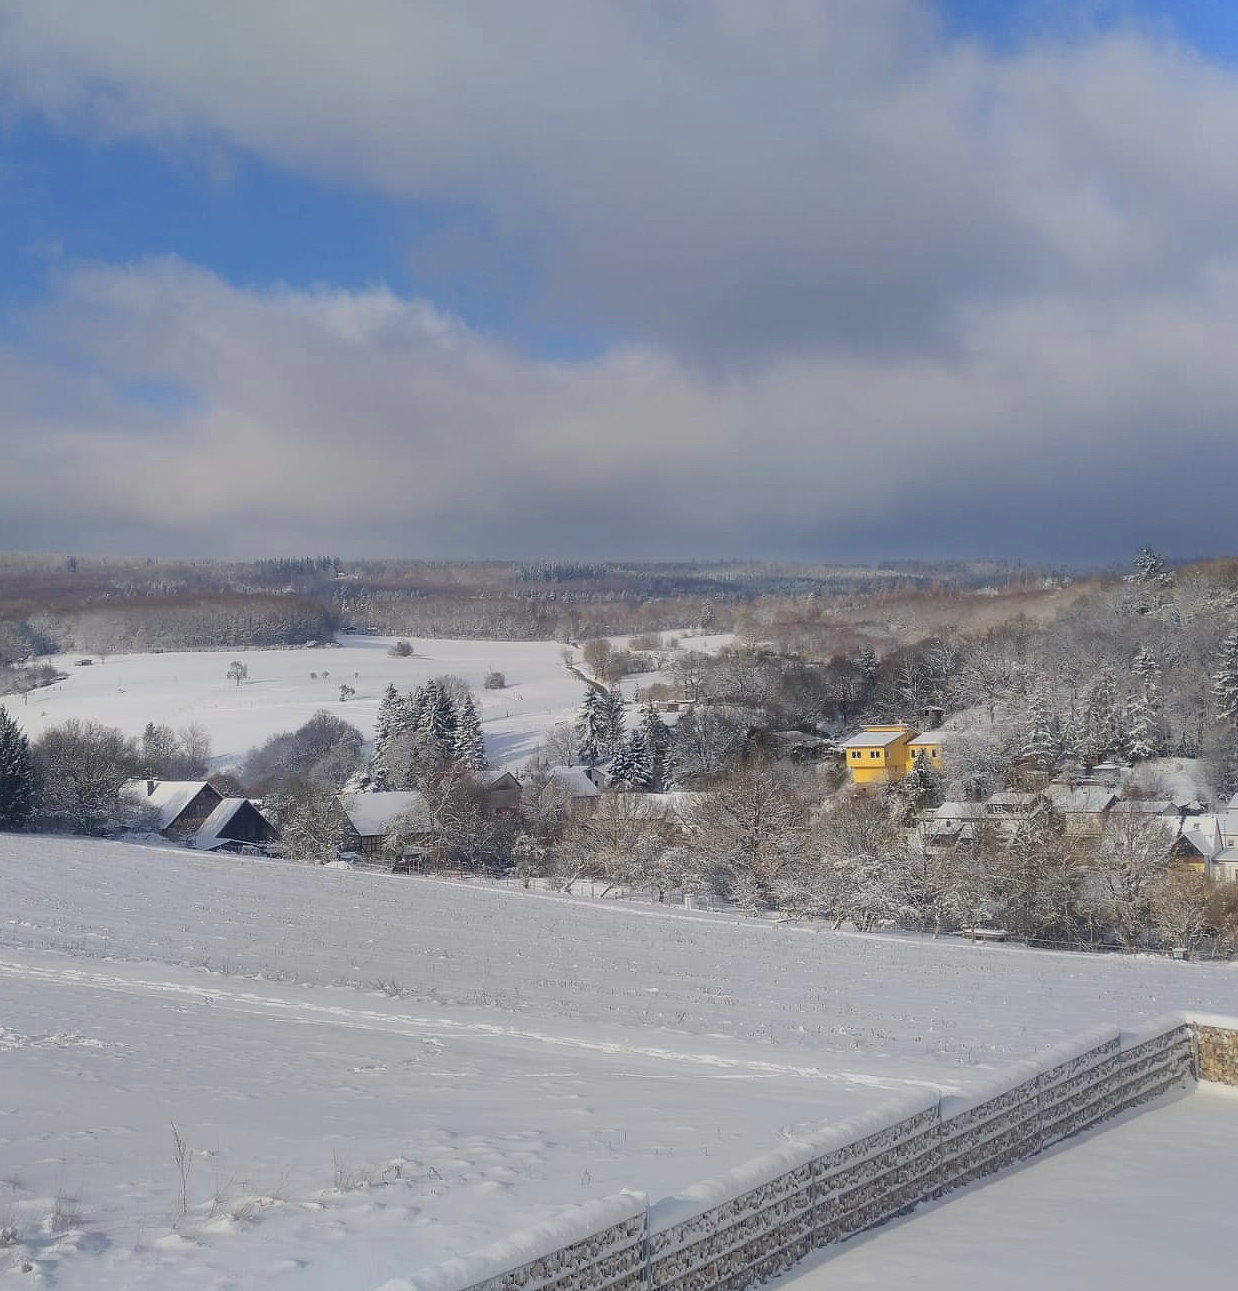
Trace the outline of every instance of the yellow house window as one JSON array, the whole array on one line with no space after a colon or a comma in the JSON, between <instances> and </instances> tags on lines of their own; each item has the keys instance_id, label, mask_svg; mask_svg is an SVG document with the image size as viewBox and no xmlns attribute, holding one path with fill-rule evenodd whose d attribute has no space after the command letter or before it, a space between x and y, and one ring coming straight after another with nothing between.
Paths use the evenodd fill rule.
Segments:
<instances>
[{"instance_id":1,"label":"yellow house window","mask_svg":"<svg viewBox=\"0 0 1238 1291\"><path fill-rule=\"evenodd\" d=\"M853 760L859 760L863 754L858 750L853 750L850 755Z\"/></svg>"},{"instance_id":2,"label":"yellow house window","mask_svg":"<svg viewBox=\"0 0 1238 1291\"><path fill-rule=\"evenodd\" d=\"M870 758L876 759L881 757L880 751L874 751L870 752Z\"/></svg>"}]
</instances>

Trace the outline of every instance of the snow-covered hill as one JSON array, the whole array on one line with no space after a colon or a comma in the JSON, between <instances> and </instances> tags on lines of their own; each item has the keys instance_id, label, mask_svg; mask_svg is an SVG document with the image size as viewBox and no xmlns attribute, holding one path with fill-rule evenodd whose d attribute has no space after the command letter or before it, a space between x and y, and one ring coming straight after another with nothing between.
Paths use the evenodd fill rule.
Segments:
<instances>
[{"instance_id":1,"label":"snow-covered hill","mask_svg":"<svg viewBox=\"0 0 1238 1291\"><path fill-rule=\"evenodd\" d=\"M248 750L278 732L296 729L322 707L351 722L369 738L383 693L389 682L404 691L446 672L462 676L476 691L489 755L496 765L516 765L531 756L546 728L570 719L581 699L582 683L564 668L561 643L417 639L413 657L399 659L388 654L394 638L343 636L336 648L217 652L170 652L106 657L86 667L75 666L79 654L52 661L65 671L66 679L22 697L8 696L1 701L32 736L70 717L98 721L136 736L149 721L176 727L198 722L210 732L216 768L237 764ZM730 637L684 638L682 648L715 649ZM492 669L504 672L508 685L504 690L484 691L483 678ZM248 679L238 686L225 675L234 658L248 668ZM657 674L631 678L624 685L626 694L657 679ZM339 685L352 686L356 694L341 704Z\"/></svg>"},{"instance_id":2,"label":"snow-covered hill","mask_svg":"<svg viewBox=\"0 0 1238 1291\"><path fill-rule=\"evenodd\" d=\"M1132 1021L1178 1007L1238 1013L1238 970L1222 966L1049 954L962 942L835 934L715 914L534 894L514 889L328 870L79 840L0 836L0 1226L11 1221L20 1239L0 1252L0 1269L31 1261L64 1291L112 1287L369 1288L623 1186L663 1195L908 1088L962 1089L1010 1059L1104 1020ZM182 1219L172 1124L190 1151Z\"/></svg>"}]
</instances>

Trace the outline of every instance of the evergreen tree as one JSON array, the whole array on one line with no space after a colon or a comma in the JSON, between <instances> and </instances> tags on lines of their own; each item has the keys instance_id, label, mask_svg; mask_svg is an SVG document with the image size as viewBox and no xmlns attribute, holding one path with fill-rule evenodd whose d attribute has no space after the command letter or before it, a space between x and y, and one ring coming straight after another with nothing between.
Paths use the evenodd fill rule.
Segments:
<instances>
[{"instance_id":1,"label":"evergreen tree","mask_svg":"<svg viewBox=\"0 0 1238 1291\"><path fill-rule=\"evenodd\" d=\"M1117 687L1112 673L1105 668L1089 690L1085 703L1079 754L1087 765L1094 765L1118 750L1122 744L1122 718L1118 702Z\"/></svg>"},{"instance_id":2,"label":"evergreen tree","mask_svg":"<svg viewBox=\"0 0 1238 1291\"><path fill-rule=\"evenodd\" d=\"M1145 647L1138 652L1133 663L1133 670L1138 680L1136 691L1127 704L1125 742L1127 755L1133 762L1156 757L1163 751L1165 736L1162 719L1160 689L1158 684L1161 669L1154 655Z\"/></svg>"},{"instance_id":3,"label":"evergreen tree","mask_svg":"<svg viewBox=\"0 0 1238 1291\"><path fill-rule=\"evenodd\" d=\"M419 728L429 734L446 757L450 757L454 752L456 734L458 726L458 716L450 694L437 682L432 680L426 686L423 700Z\"/></svg>"},{"instance_id":4,"label":"evergreen tree","mask_svg":"<svg viewBox=\"0 0 1238 1291\"><path fill-rule=\"evenodd\" d=\"M940 806L944 798L944 779L931 765L925 753L921 752L916 758L912 771L892 787L892 792L900 808L900 814L905 825L912 825L918 812L926 808Z\"/></svg>"},{"instance_id":5,"label":"evergreen tree","mask_svg":"<svg viewBox=\"0 0 1238 1291\"><path fill-rule=\"evenodd\" d=\"M457 763L475 771L484 770L488 764L480 721L472 695L465 698L459 710L454 740L454 758Z\"/></svg>"},{"instance_id":6,"label":"evergreen tree","mask_svg":"<svg viewBox=\"0 0 1238 1291\"><path fill-rule=\"evenodd\" d=\"M1132 573L1126 577L1128 582L1163 588L1172 585L1174 578L1163 557L1152 548L1145 546L1138 551L1132 563Z\"/></svg>"},{"instance_id":7,"label":"evergreen tree","mask_svg":"<svg viewBox=\"0 0 1238 1291\"><path fill-rule=\"evenodd\" d=\"M579 739L579 754L585 765L595 765L606 757L610 749L611 729L611 716L606 695L596 687L589 686L576 717L575 724Z\"/></svg>"},{"instance_id":8,"label":"evergreen tree","mask_svg":"<svg viewBox=\"0 0 1238 1291\"><path fill-rule=\"evenodd\" d=\"M1221 649L1218 671L1213 676L1213 694L1216 700L1218 716L1224 721L1233 725L1238 725L1238 629L1234 629L1226 636Z\"/></svg>"},{"instance_id":9,"label":"evergreen tree","mask_svg":"<svg viewBox=\"0 0 1238 1291\"><path fill-rule=\"evenodd\" d=\"M643 731L637 728L627 739L621 741L610 763L610 773L615 784L639 790L648 790L652 779L652 763Z\"/></svg>"},{"instance_id":10,"label":"evergreen tree","mask_svg":"<svg viewBox=\"0 0 1238 1291\"><path fill-rule=\"evenodd\" d=\"M402 713L406 706L393 684L388 684L378 710L375 731L375 753L379 753L386 743L398 730Z\"/></svg>"},{"instance_id":11,"label":"evergreen tree","mask_svg":"<svg viewBox=\"0 0 1238 1291\"><path fill-rule=\"evenodd\" d=\"M29 825L34 813L35 785L35 772L28 739L4 707L0 707L0 829L22 829Z\"/></svg>"},{"instance_id":12,"label":"evergreen tree","mask_svg":"<svg viewBox=\"0 0 1238 1291\"><path fill-rule=\"evenodd\" d=\"M1158 756L1161 744L1158 715L1145 692L1136 692L1127 705L1125 750L1132 763Z\"/></svg>"},{"instance_id":13,"label":"evergreen tree","mask_svg":"<svg viewBox=\"0 0 1238 1291\"><path fill-rule=\"evenodd\" d=\"M1042 771L1050 771L1057 760L1059 745L1053 715L1047 700L1039 696L1032 701L1028 711L1027 727L1021 749L1021 756L1025 762Z\"/></svg>"},{"instance_id":14,"label":"evergreen tree","mask_svg":"<svg viewBox=\"0 0 1238 1291\"><path fill-rule=\"evenodd\" d=\"M648 788L654 792L662 791L668 780L668 758L672 736L671 731L652 703L648 703L640 710L640 728L650 765Z\"/></svg>"},{"instance_id":15,"label":"evergreen tree","mask_svg":"<svg viewBox=\"0 0 1238 1291\"><path fill-rule=\"evenodd\" d=\"M624 742L626 733L626 711L622 692L616 686L605 694L605 713L607 729L607 752L613 756Z\"/></svg>"},{"instance_id":16,"label":"evergreen tree","mask_svg":"<svg viewBox=\"0 0 1238 1291\"><path fill-rule=\"evenodd\" d=\"M865 688L870 689L875 685L879 670L879 659L873 647L864 647L858 659L858 665Z\"/></svg>"}]
</instances>

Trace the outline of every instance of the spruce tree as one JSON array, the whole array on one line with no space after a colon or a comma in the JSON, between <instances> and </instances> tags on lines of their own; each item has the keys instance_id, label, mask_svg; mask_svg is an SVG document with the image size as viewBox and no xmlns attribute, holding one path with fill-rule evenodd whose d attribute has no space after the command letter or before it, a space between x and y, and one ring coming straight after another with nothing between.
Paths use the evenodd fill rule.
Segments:
<instances>
[{"instance_id":1,"label":"spruce tree","mask_svg":"<svg viewBox=\"0 0 1238 1291\"><path fill-rule=\"evenodd\" d=\"M651 777L651 764L643 732L638 729L620 743L611 761L609 768L613 783L637 790L648 790Z\"/></svg>"},{"instance_id":2,"label":"spruce tree","mask_svg":"<svg viewBox=\"0 0 1238 1291\"><path fill-rule=\"evenodd\" d=\"M475 771L484 770L488 764L480 721L473 698L470 694L464 700L459 710L454 739L454 758L457 763Z\"/></svg>"},{"instance_id":3,"label":"spruce tree","mask_svg":"<svg viewBox=\"0 0 1238 1291\"><path fill-rule=\"evenodd\" d=\"M1059 743L1054 730L1054 719L1048 703L1043 697L1036 697L1029 706L1026 732L1021 749L1021 758L1041 771L1049 771L1056 762Z\"/></svg>"},{"instance_id":4,"label":"spruce tree","mask_svg":"<svg viewBox=\"0 0 1238 1291\"><path fill-rule=\"evenodd\" d=\"M453 754L458 723L458 716L450 694L437 682L433 680L426 685L420 728L430 735L444 755L449 758Z\"/></svg>"},{"instance_id":5,"label":"spruce tree","mask_svg":"<svg viewBox=\"0 0 1238 1291\"><path fill-rule=\"evenodd\" d=\"M576 717L575 725L579 738L579 754L585 765L595 765L606 758L610 750L611 716L606 697L597 687L589 686Z\"/></svg>"},{"instance_id":6,"label":"spruce tree","mask_svg":"<svg viewBox=\"0 0 1238 1291\"><path fill-rule=\"evenodd\" d=\"M0 707L0 829L22 829L27 827L33 818L35 793L35 772L28 739L4 707Z\"/></svg>"},{"instance_id":7,"label":"spruce tree","mask_svg":"<svg viewBox=\"0 0 1238 1291\"><path fill-rule=\"evenodd\" d=\"M1213 694L1217 703L1217 711L1220 719L1233 725L1238 725L1238 629L1233 629L1226 637L1221 648L1218 671L1213 675Z\"/></svg>"},{"instance_id":8,"label":"spruce tree","mask_svg":"<svg viewBox=\"0 0 1238 1291\"><path fill-rule=\"evenodd\" d=\"M605 698L605 711L607 731L607 752L613 756L625 741L626 731L626 711L622 692L616 686L607 692Z\"/></svg>"},{"instance_id":9,"label":"spruce tree","mask_svg":"<svg viewBox=\"0 0 1238 1291\"><path fill-rule=\"evenodd\" d=\"M652 703L648 703L640 710L640 731L643 737L650 764L650 777L648 786L651 791L660 791L667 783L668 757L671 741L671 731Z\"/></svg>"},{"instance_id":10,"label":"spruce tree","mask_svg":"<svg viewBox=\"0 0 1238 1291\"><path fill-rule=\"evenodd\" d=\"M1161 700L1158 682L1161 670L1155 656L1145 647L1138 652L1133 663L1133 670L1138 680L1136 689L1127 706L1125 740L1126 753L1132 761L1144 760L1158 756L1165 742L1161 710Z\"/></svg>"},{"instance_id":11,"label":"spruce tree","mask_svg":"<svg viewBox=\"0 0 1238 1291\"><path fill-rule=\"evenodd\" d=\"M375 753L379 753L387 742L396 732L404 705L399 694L393 684L388 684L378 710L375 729Z\"/></svg>"}]
</instances>

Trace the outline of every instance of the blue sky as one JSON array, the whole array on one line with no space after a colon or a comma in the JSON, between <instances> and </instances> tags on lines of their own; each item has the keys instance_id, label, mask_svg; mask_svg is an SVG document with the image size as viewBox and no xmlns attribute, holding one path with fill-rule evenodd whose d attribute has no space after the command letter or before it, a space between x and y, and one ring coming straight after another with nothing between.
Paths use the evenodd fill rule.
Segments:
<instances>
[{"instance_id":1,"label":"blue sky","mask_svg":"<svg viewBox=\"0 0 1238 1291\"><path fill-rule=\"evenodd\" d=\"M402 293L429 298L470 323L535 353L570 358L593 353L624 330L535 302L536 264L495 233L484 208L470 202L430 202L385 196L361 185L320 182L211 135L155 143L58 130L37 114L16 112L0 131L0 174L9 178L0 211L0 301L17 306L43 297L49 274L80 261L130 262L152 255L175 254L239 284L285 283L304 290L325 284L359 290L382 282ZM1172 32L1217 60L1238 57L1238 21L1222 0L941 0L937 10L950 37L979 38L1005 54L1044 39L1072 42L1082 33L1137 23ZM434 272L432 254L417 253L434 234L452 236L463 230L489 249L485 273Z\"/></svg>"},{"instance_id":2,"label":"blue sky","mask_svg":"<svg viewBox=\"0 0 1238 1291\"><path fill-rule=\"evenodd\" d=\"M79 0L0 0L0 443L11 466L0 486L0 545L243 554L330 548L354 554L674 556L686 553L846 559L968 554L1089 561L1119 557L1146 540L1182 553L1232 548L1238 536L1221 483L1238 463L1238 403L1228 345L1238 311L1238 24L1220 2L944 0L934 15L916 0L749 5L746 0L533 0L518 8L484 0L323 0L308 17L295 0L221 0L207 9L136 0L83 8ZM243 484L224 499L211 480L221 459L245 463ZM948 523L905 524L925 496L948 500ZM1169 442L1196 468L1167 480L1158 462Z\"/></svg>"}]
</instances>

